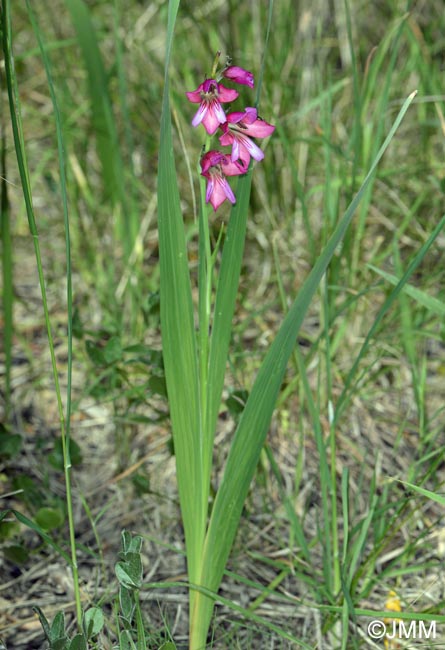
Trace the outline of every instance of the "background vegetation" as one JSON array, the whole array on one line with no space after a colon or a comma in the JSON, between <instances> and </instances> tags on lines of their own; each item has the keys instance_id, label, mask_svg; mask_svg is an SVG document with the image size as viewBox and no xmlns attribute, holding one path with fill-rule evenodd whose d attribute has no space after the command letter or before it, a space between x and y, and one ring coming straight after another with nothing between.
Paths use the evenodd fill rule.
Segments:
<instances>
[{"instance_id":1,"label":"background vegetation","mask_svg":"<svg viewBox=\"0 0 445 650\"><path fill-rule=\"evenodd\" d=\"M444 604L443 454L444 450L444 235L437 231L428 251L423 249L444 214L444 16L442 0L366 2L276 0L259 112L278 128L266 146L266 160L255 169L243 273L231 350L230 370L215 448L215 463L220 467L253 378L287 308L362 181L405 98L415 89L419 91L359 208L301 331L244 515L216 611L212 643L215 648L295 647L300 641L312 648L367 647L365 610L383 610L393 590L403 613L441 614ZM164 584L186 580L159 331L156 183L167 10L167 2L43 0L32 4L40 35L48 54L63 127L72 254L73 324L72 446L74 515L83 606L100 605L109 619L97 647L109 648L115 640L116 564L123 528L141 534L145 588L140 593L148 647L157 648L172 637L180 648L187 631L186 589ZM2 92L3 431L0 441L0 476L5 505L25 514L66 551L68 536L58 411L35 262L13 142L3 69ZM208 74L217 49L257 75L262 55L268 8L267 2L181 1L175 34L171 75L175 152L192 270L197 269L196 170L203 134L189 126L195 109L184 97ZM13 45L27 156L62 395L67 391L67 329L65 233L53 105L37 38L25 3L12 3ZM27 527L8 516L1 528L0 634L8 648L44 648L43 632L30 606L39 605L49 619L63 609L68 623L74 611L70 573L64 557ZM229 213L223 207L210 223L216 241ZM394 293L396 282L411 270L402 292Z\"/></svg>"}]
</instances>

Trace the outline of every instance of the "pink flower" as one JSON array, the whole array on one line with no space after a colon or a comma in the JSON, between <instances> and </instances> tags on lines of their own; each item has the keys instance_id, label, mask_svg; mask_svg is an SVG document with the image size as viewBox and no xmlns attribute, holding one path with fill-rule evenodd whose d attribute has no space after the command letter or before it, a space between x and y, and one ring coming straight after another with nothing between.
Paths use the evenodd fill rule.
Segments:
<instances>
[{"instance_id":1,"label":"pink flower","mask_svg":"<svg viewBox=\"0 0 445 650\"><path fill-rule=\"evenodd\" d=\"M236 66L230 66L222 72L223 77L227 78L234 82L239 84L246 85L252 88L254 87L254 78L252 73L240 67Z\"/></svg>"},{"instance_id":2,"label":"pink flower","mask_svg":"<svg viewBox=\"0 0 445 650\"><path fill-rule=\"evenodd\" d=\"M202 174L208 181L206 192L206 203L210 202L215 212L227 198L234 205L236 201L235 196L225 176L231 176L243 174L247 172L247 168L238 162L233 162L223 153L215 150L211 150L202 157L200 162L201 166Z\"/></svg>"},{"instance_id":3,"label":"pink flower","mask_svg":"<svg viewBox=\"0 0 445 650\"><path fill-rule=\"evenodd\" d=\"M188 100L193 103L200 103L200 106L192 121L192 125L196 127L202 122L208 134L210 135L214 134L220 124L223 124L226 120L226 116L221 104L233 101L238 97L238 91L226 88L213 79L207 79L194 91L186 93Z\"/></svg>"},{"instance_id":4,"label":"pink flower","mask_svg":"<svg viewBox=\"0 0 445 650\"><path fill-rule=\"evenodd\" d=\"M258 161L264 158L264 152L251 140L249 136L261 138L271 135L274 131L276 127L257 117L257 109L251 107L247 107L244 112L235 112L231 113L226 116L226 122L222 125L223 135L219 138L221 145L232 145L231 159L233 163L234 161L241 160L244 167L248 165L251 157Z\"/></svg>"}]
</instances>

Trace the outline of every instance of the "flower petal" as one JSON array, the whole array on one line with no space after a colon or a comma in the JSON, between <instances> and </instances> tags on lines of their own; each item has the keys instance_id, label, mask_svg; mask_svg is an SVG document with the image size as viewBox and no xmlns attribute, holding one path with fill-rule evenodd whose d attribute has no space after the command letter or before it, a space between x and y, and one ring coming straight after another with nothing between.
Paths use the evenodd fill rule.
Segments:
<instances>
[{"instance_id":1,"label":"flower petal","mask_svg":"<svg viewBox=\"0 0 445 650\"><path fill-rule=\"evenodd\" d=\"M193 103L197 103L201 102L201 92L199 87L197 90L185 93L189 101Z\"/></svg>"},{"instance_id":2,"label":"flower petal","mask_svg":"<svg viewBox=\"0 0 445 650\"><path fill-rule=\"evenodd\" d=\"M226 161L221 164L222 169L225 175L229 176L233 176L245 174L247 172L250 159L248 155L246 163L244 159L241 163L237 161L234 162L226 159ZM242 158L242 153L240 150L240 155Z\"/></svg>"},{"instance_id":3,"label":"flower petal","mask_svg":"<svg viewBox=\"0 0 445 650\"><path fill-rule=\"evenodd\" d=\"M210 150L203 155L200 161L200 163L203 176L208 173L211 167L215 166L219 164L223 161L226 161L226 156L222 152L215 150Z\"/></svg>"},{"instance_id":4,"label":"flower petal","mask_svg":"<svg viewBox=\"0 0 445 650\"><path fill-rule=\"evenodd\" d=\"M240 151L239 140L237 137L234 137L232 145L231 159L232 163L239 159L240 155Z\"/></svg>"},{"instance_id":5,"label":"flower petal","mask_svg":"<svg viewBox=\"0 0 445 650\"><path fill-rule=\"evenodd\" d=\"M222 84L218 84L218 98L220 102L225 103L234 101L239 95L238 91L224 87Z\"/></svg>"},{"instance_id":6,"label":"flower petal","mask_svg":"<svg viewBox=\"0 0 445 650\"><path fill-rule=\"evenodd\" d=\"M222 72L224 77L229 79L234 82L239 84L246 85L252 88L254 87L254 78L252 73L240 67L236 66L231 66Z\"/></svg>"},{"instance_id":7,"label":"flower petal","mask_svg":"<svg viewBox=\"0 0 445 650\"><path fill-rule=\"evenodd\" d=\"M226 115L224 110L218 100L213 100L211 104L211 108L213 109L216 116L219 124L224 124L226 121Z\"/></svg>"},{"instance_id":8,"label":"flower petal","mask_svg":"<svg viewBox=\"0 0 445 650\"><path fill-rule=\"evenodd\" d=\"M232 144L234 139L234 137L233 133L229 130L226 130L219 138L220 143L224 146L228 146Z\"/></svg>"},{"instance_id":9,"label":"flower petal","mask_svg":"<svg viewBox=\"0 0 445 650\"><path fill-rule=\"evenodd\" d=\"M202 121L203 124L206 130L209 135L213 135L216 131L221 123L221 118L224 123L225 119L225 115L223 110L222 112L224 116L222 118L220 111L215 110L215 103L222 110L221 106L215 100L211 104L207 104L208 109Z\"/></svg>"},{"instance_id":10,"label":"flower petal","mask_svg":"<svg viewBox=\"0 0 445 650\"><path fill-rule=\"evenodd\" d=\"M199 125L205 118L207 113L208 113L208 106L209 105L204 102L202 102L191 123L193 127L195 127Z\"/></svg>"},{"instance_id":11,"label":"flower petal","mask_svg":"<svg viewBox=\"0 0 445 650\"><path fill-rule=\"evenodd\" d=\"M240 147L240 159L238 163L236 163L244 169L243 173L247 173L250 162L250 155L248 151L244 147Z\"/></svg>"},{"instance_id":12,"label":"flower petal","mask_svg":"<svg viewBox=\"0 0 445 650\"><path fill-rule=\"evenodd\" d=\"M246 107L245 112L244 123L249 124L253 123L257 118L258 116L257 109L253 107Z\"/></svg>"},{"instance_id":13,"label":"flower petal","mask_svg":"<svg viewBox=\"0 0 445 650\"><path fill-rule=\"evenodd\" d=\"M252 124L246 124L243 120L242 124L246 126L243 132L245 134L254 137L263 138L268 136L272 134L275 130L275 126L270 124L265 121L260 119L256 119Z\"/></svg>"},{"instance_id":14,"label":"flower petal","mask_svg":"<svg viewBox=\"0 0 445 650\"><path fill-rule=\"evenodd\" d=\"M240 148L243 148L247 150L251 157L253 157L256 161L260 161L264 159L264 152L248 137L242 134L237 134L235 139L239 144Z\"/></svg>"},{"instance_id":15,"label":"flower petal","mask_svg":"<svg viewBox=\"0 0 445 650\"><path fill-rule=\"evenodd\" d=\"M209 92L213 93L218 92L218 84L215 79L206 79L200 87L204 93L209 93Z\"/></svg>"},{"instance_id":16,"label":"flower petal","mask_svg":"<svg viewBox=\"0 0 445 650\"><path fill-rule=\"evenodd\" d=\"M228 123L233 123L231 124L237 123L244 119L247 113L243 112L232 112L228 114L227 113L226 118Z\"/></svg>"},{"instance_id":17,"label":"flower petal","mask_svg":"<svg viewBox=\"0 0 445 650\"><path fill-rule=\"evenodd\" d=\"M206 202L210 202L213 208L215 212L223 202L228 198L233 203L237 202L230 187L228 184L227 180L220 175L213 177L211 188L209 183L206 194Z\"/></svg>"},{"instance_id":18,"label":"flower petal","mask_svg":"<svg viewBox=\"0 0 445 650\"><path fill-rule=\"evenodd\" d=\"M209 176L206 191L206 195L205 200L207 204L210 201L212 194L214 190L214 182L211 176Z\"/></svg>"},{"instance_id":19,"label":"flower petal","mask_svg":"<svg viewBox=\"0 0 445 650\"><path fill-rule=\"evenodd\" d=\"M221 177L217 179L218 184L221 186L224 191L226 196L232 204L236 204L236 198L228 182L224 177Z\"/></svg>"}]
</instances>

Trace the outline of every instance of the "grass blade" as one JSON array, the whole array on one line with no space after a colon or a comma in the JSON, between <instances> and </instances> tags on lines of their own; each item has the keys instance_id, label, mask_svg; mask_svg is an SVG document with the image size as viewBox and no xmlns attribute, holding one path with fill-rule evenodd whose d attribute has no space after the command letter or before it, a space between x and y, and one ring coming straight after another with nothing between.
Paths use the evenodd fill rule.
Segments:
<instances>
[{"instance_id":1,"label":"grass blade","mask_svg":"<svg viewBox=\"0 0 445 650\"><path fill-rule=\"evenodd\" d=\"M65 149L61 117L52 76L49 58L44 45L41 32L29 0L26 0L28 14L37 39L47 78L53 108L57 138L60 184L60 189L64 221L67 292L67 382L66 415L61 427L61 435L64 465L67 510L73 573L73 578L77 617L79 627L81 626L82 614L81 598L79 585L73 508L72 503L71 478L70 440L71 411L73 350L72 346L73 334L72 285L71 260L71 247L66 179L66 168Z\"/></svg>"},{"instance_id":2,"label":"grass blade","mask_svg":"<svg viewBox=\"0 0 445 650\"><path fill-rule=\"evenodd\" d=\"M5 370L5 420L8 424L11 412L11 378L12 356L13 322L13 268L12 245L10 226L10 215L8 195L6 164L6 142L4 118L2 111L1 134L1 193L0 236L2 244L2 266L3 288L2 294L3 306L4 332Z\"/></svg>"},{"instance_id":3,"label":"grass blade","mask_svg":"<svg viewBox=\"0 0 445 650\"><path fill-rule=\"evenodd\" d=\"M436 298L407 283L403 287L402 291L415 300L416 302L430 311L443 318L445 317L445 304ZM389 282L394 286L398 285L400 281L400 278L394 275L384 271L371 264L367 264L369 268Z\"/></svg>"},{"instance_id":4,"label":"grass blade","mask_svg":"<svg viewBox=\"0 0 445 650\"><path fill-rule=\"evenodd\" d=\"M428 250L445 226L445 214L436 226L428 239L422 246L389 296L380 309L373 323L351 368L345 381L343 390L337 401L335 413L335 421L337 421L343 409L350 394L350 387L361 360L366 352L373 337L385 315L395 301L409 279L425 256Z\"/></svg>"},{"instance_id":5,"label":"grass blade","mask_svg":"<svg viewBox=\"0 0 445 650\"><path fill-rule=\"evenodd\" d=\"M417 493L427 498L436 502L443 507L445 504L445 496L438 494L426 489L408 482L399 480L400 479L394 479L398 482L402 484Z\"/></svg>"}]
</instances>

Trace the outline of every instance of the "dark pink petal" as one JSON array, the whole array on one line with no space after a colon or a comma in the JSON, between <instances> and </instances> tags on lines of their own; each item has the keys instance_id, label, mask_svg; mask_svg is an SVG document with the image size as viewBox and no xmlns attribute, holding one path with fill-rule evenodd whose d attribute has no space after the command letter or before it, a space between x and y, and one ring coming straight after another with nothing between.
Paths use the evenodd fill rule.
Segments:
<instances>
[{"instance_id":1,"label":"dark pink petal","mask_svg":"<svg viewBox=\"0 0 445 650\"><path fill-rule=\"evenodd\" d=\"M248 151L244 147L240 147L240 161L237 163L239 164L243 167L245 171L244 172L245 174L248 170L248 169L250 162L250 155Z\"/></svg>"},{"instance_id":2,"label":"dark pink petal","mask_svg":"<svg viewBox=\"0 0 445 650\"><path fill-rule=\"evenodd\" d=\"M225 103L234 101L239 95L239 94L236 90L227 88L222 85L223 84L218 84L218 98L221 103Z\"/></svg>"},{"instance_id":3,"label":"dark pink petal","mask_svg":"<svg viewBox=\"0 0 445 650\"><path fill-rule=\"evenodd\" d=\"M203 171L208 170L210 166L216 164L220 161L220 157L224 155L220 152L215 150L210 150L204 154L201 158L200 164Z\"/></svg>"},{"instance_id":4,"label":"dark pink petal","mask_svg":"<svg viewBox=\"0 0 445 650\"><path fill-rule=\"evenodd\" d=\"M252 73L244 69L237 66L231 66L223 72L223 76L238 84L246 85L252 88L254 87L254 78Z\"/></svg>"},{"instance_id":5,"label":"dark pink petal","mask_svg":"<svg viewBox=\"0 0 445 650\"><path fill-rule=\"evenodd\" d=\"M221 176L216 176L214 180L213 189L209 199L215 211L216 211L221 204L227 199L233 204L236 204L236 199L230 186L225 178Z\"/></svg>"},{"instance_id":6,"label":"dark pink petal","mask_svg":"<svg viewBox=\"0 0 445 650\"><path fill-rule=\"evenodd\" d=\"M246 112L232 112L228 114L227 114L226 118L228 123L233 123L231 124L237 123L244 119L246 114L244 113Z\"/></svg>"},{"instance_id":7,"label":"dark pink petal","mask_svg":"<svg viewBox=\"0 0 445 650\"><path fill-rule=\"evenodd\" d=\"M257 109L253 107L246 107L245 112L244 123L249 124L253 123L257 118L258 116Z\"/></svg>"},{"instance_id":8,"label":"dark pink petal","mask_svg":"<svg viewBox=\"0 0 445 650\"><path fill-rule=\"evenodd\" d=\"M207 110L202 122L206 130L209 135L213 135L216 131L221 123L225 123L225 114L221 106L218 101L214 100L209 104L206 104L208 110Z\"/></svg>"},{"instance_id":9,"label":"dark pink petal","mask_svg":"<svg viewBox=\"0 0 445 650\"><path fill-rule=\"evenodd\" d=\"M201 86L202 91L206 93L210 92L214 93L218 91L218 84L215 79L206 79Z\"/></svg>"},{"instance_id":10,"label":"dark pink petal","mask_svg":"<svg viewBox=\"0 0 445 650\"><path fill-rule=\"evenodd\" d=\"M227 160L226 156L222 152L215 150L210 150L203 155L200 162L202 173L204 176L209 172L210 168L219 164L223 161Z\"/></svg>"},{"instance_id":11,"label":"dark pink petal","mask_svg":"<svg viewBox=\"0 0 445 650\"><path fill-rule=\"evenodd\" d=\"M275 126L270 124L263 120L258 119L251 124L247 125L245 129L243 130L243 134L254 137L263 138L268 136L272 134L275 130Z\"/></svg>"},{"instance_id":12,"label":"dark pink petal","mask_svg":"<svg viewBox=\"0 0 445 650\"><path fill-rule=\"evenodd\" d=\"M227 114L226 118L228 125L233 124L239 124L239 130L244 134L249 136L262 138L271 135L276 127L257 117L257 110L252 107L247 107L243 113L235 112Z\"/></svg>"},{"instance_id":13,"label":"dark pink petal","mask_svg":"<svg viewBox=\"0 0 445 650\"><path fill-rule=\"evenodd\" d=\"M201 102L201 94L202 84L200 85L196 91L187 92L185 93L189 101L193 103L197 103Z\"/></svg>"},{"instance_id":14,"label":"dark pink petal","mask_svg":"<svg viewBox=\"0 0 445 650\"><path fill-rule=\"evenodd\" d=\"M222 125L222 126L224 133L219 138L220 143L224 146L229 146L233 143L234 139L234 137L233 133L229 130L224 128L225 126L226 125Z\"/></svg>"},{"instance_id":15,"label":"dark pink petal","mask_svg":"<svg viewBox=\"0 0 445 650\"><path fill-rule=\"evenodd\" d=\"M248 164L247 160L247 166L243 160L242 164L237 161L233 161L229 159L226 159L226 162L222 162L221 166L223 171L225 175L229 176L233 176L245 174L247 172Z\"/></svg>"}]
</instances>

